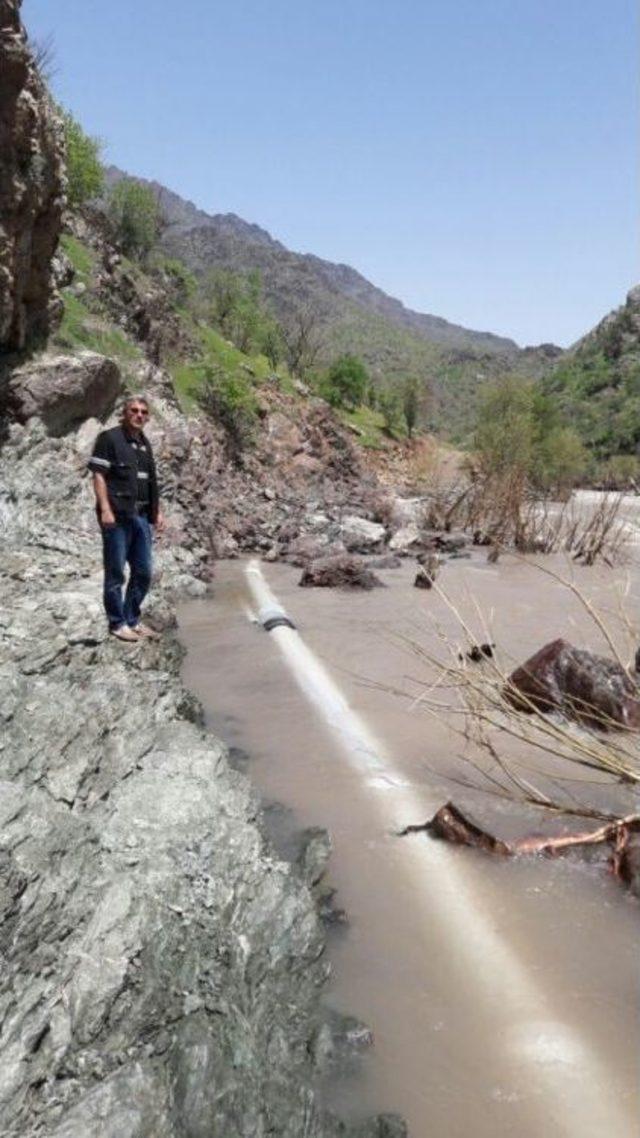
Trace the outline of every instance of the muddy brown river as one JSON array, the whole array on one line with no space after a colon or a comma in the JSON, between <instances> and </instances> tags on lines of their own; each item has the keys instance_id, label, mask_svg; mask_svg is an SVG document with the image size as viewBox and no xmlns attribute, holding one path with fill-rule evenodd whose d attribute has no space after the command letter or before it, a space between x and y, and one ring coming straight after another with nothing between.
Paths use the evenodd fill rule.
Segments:
<instances>
[{"instance_id":1,"label":"muddy brown river","mask_svg":"<svg viewBox=\"0 0 640 1138\"><path fill-rule=\"evenodd\" d=\"M330 875L350 925L329 938L333 976L327 1000L370 1024L376 1042L365 1058L324 1090L333 1109L355 1118L375 1110L398 1110L407 1120L413 1138L445 1135L449 1138L602 1138L636 1138L640 1133L639 907L598 866L567 859L498 860L434 842L420 834L399 839L398 827L425 819L450 798L503 837L553 828L539 813L452 784L449 777L461 775L463 743L444 714L439 718L389 688L412 693L434 681L434 669L412 645L443 658L461 638L459 615L481 640L489 633L504 663L524 660L542 644L561 635L582 647L606 651L601 633L574 592L530 562L507 557L492 567L481 557L447 563L439 581L447 597L413 589L414 562L380 574L386 587L363 595L298 588L299 569L263 564L256 572L299 629L280 638L256 624L245 561L220 563L212 598L181 607L180 635L188 650L183 678L205 705L208 726L248 757L248 772L264 797L290 807L299 825L326 825L334 841ZM620 569L580 569L555 556L540 564L569 579L603 612L624 655L635 650L634 633L621 614L638 619L638 577L633 560ZM628 812L635 807L630 794L609 785L579 785L572 790ZM344 697L346 711L326 712L336 687ZM349 725L341 735L335 716L344 713ZM285 636L304 645L283 648Z\"/></svg>"}]
</instances>

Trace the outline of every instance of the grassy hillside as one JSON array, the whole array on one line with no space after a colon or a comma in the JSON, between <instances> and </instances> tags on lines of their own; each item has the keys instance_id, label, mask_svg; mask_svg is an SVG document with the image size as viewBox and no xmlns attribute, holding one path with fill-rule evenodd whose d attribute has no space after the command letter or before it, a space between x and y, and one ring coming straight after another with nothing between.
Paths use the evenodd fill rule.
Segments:
<instances>
[{"instance_id":1,"label":"grassy hillside","mask_svg":"<svg viewBox=\"0 0 640 1138\"><path fill-rule=\"evenodd\" d=\"M556 398L564 418L575 427L600 458L607 459L614 455L636 455L640 447L640 287L630 292L624 305L607 317L569 352L543 381L544 390Z\"/></svg>"},{"instance_id":2,"label":"grassy hillside","mask_svg":"<svg viewBox=\"0 0 640 1138\"><path fill-rule=\"evenodd\" d=\"M256 411L256 394L263 381L275 382L283 392L294 393L295 385L285 366L272 367L266 357L258 353L243 352L197 314L171 286L176 267L157 256L145 267L120 255L114 273L105 289L102 238L82 224L83 239L68 232L61 238L61 249L73 268L73 281L62 289L63 317L52 343L55 347L72 350L89 349L111 357L119 364L127 388L136 389L148 366L147 344L136 339L131 330L121 326L123 302L134 307L143 298L161 299L165 314L177 326L162 363L172 381L177 399L185 410L194 409L207 378L222 392L228 410L234 412L234 403ZM173 343L179 350L170 350Z\"/></svg>"}]
</instances>

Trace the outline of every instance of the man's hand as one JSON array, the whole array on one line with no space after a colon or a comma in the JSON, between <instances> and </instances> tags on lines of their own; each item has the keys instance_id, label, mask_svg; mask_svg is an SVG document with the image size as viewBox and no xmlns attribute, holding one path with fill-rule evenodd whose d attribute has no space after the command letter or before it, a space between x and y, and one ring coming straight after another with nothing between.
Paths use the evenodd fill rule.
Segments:
<instances>
[{"instance_id":1,"label":"man's hand","mask_svg":"<svg viewBox=\"0 0 640 1138\"><path fill-rule=\"evenodd\" d=\"M116 524L115 516L110 506L103 506L100 510L100 521L103 526L110 526Z\"/></svg>"},{"instance_id":2,"label":"man's hand","mask_svg":"<svg viewBox=\"0 0 640 1138\"><path fill-rule=\"evenodd\" d=\"M158 535L161 535L164 531L166 526L166 522L165 517L161 510L159 510L157 516L155 524L155 528Z\"/></svg>"}]
</instances>

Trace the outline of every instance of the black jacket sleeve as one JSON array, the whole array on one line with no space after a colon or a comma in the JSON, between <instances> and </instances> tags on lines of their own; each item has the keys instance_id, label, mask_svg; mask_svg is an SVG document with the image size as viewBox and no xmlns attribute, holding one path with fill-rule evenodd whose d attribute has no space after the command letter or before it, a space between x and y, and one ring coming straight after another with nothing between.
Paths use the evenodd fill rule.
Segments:
<instances>
[{"instance_id":1,"label":"black jacket sleeve","mask_svg":"<svg viewBox=\"0 0 640 1138\"><path fill-rule=\"evenodd\" d=\"M110 471L115 457L113 444L108 431L103 431L97 436L92 455L87 464L89 469L94 472L100 473L106 476Z\"/></svg>"}]
</instances>

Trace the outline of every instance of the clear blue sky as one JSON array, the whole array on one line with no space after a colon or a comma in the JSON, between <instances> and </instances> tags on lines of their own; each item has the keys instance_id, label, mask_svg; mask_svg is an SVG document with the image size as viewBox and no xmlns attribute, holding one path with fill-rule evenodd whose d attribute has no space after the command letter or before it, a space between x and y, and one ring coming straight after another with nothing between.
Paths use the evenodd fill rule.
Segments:
<instances>
[{"instance_id":1,"label":"clear blue sky","mask_svg":"<svg viewBox=\"0 0 640 1138\"><path fill-rule=\"evenodd\" d=\"M638 0L226 0L184 0L181 5L152 0L24 0L23 15L32 36L54 33L57 59L56 93L90 132L104 138L107 158L130 172L157 179L210 212L233 212L266 228L289 247L350 264L410 306L472 327L510 335L522 344L551 340L566 346L596 323L640 278L638 226Z\"/></svg>"}]
</instances>

